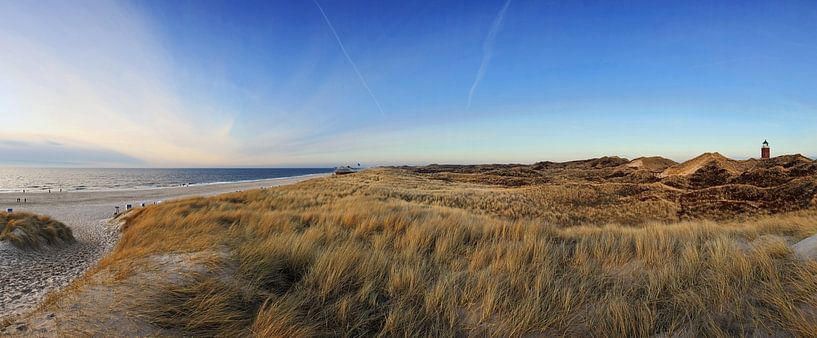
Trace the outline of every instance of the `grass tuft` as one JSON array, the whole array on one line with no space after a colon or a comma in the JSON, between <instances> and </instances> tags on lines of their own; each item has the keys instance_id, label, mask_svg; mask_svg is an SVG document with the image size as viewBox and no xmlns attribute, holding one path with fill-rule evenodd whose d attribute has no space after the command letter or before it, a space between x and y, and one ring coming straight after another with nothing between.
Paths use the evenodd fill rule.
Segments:
<instances>
[{"instance_id":1,"label":"grass tuft","mask_svg":"<svg viewBox=\"0 0 817 338\"><path fill-rule=\"evenodd\" d=\"M45 245L56 246L74 243L75 241L71 229L61 222L54 220L47 216L31 214L32 213L18 212L11 213L5 212L0 212L0 241L6 241L18 248L25 250L40 249Z\"/></svg>"}]
</instances>

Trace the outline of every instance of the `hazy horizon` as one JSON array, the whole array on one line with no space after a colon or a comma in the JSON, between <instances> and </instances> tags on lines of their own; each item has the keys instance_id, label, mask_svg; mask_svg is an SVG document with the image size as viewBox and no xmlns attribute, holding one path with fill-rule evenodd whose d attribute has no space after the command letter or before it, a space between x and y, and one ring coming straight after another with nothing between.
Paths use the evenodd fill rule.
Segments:
<instances>
[{"instance_id":1,"label":"hazy horizon","mask_svg":"<svg viewBox=\"0 0 817 338\"><path fill-rule=\"evenodd\" d=\"M42 164L30 163L19 164L9 163L4 163L0 164L0 168L37 168L72 169L298 169L321 168L333 168L346 165L353 166L359 163L352 161L326 165L298 166L300 165L270 165L240 166L200 166L184 167L162 166L89 166L81 164L73 165L69 163L46 163ZM693 156L682 158L673 158L664 156L657 154L649 154L629 157L614 154L602 155L594 157L571 158L561 159L543 159L531 161L462 161L456 162L452 161L430 162L403 162L368 164L360 163L361 167L368 168L368 167L413 166L421 166L434 164L443 165L467 165L490 164L520 164L525 165L540 162L565 162L587 160L602 157L620 157L632 160L643 157L651 157L655 156L667 158L677 162L681 163L707 153L712 153L718 151L713 150L700 153ZM759 159L761 156L750 156L740 157L732 156L718 152L731 159L738 160ZM789 154L772 154L772 157L787 155L801 155L813 160L817 160L817 156L798 153L791 153Z\"/></svg>"},{"instance_id":2,"label":"hazy horizon","mask_svg":"<svg viewBox=\"0 0 817 338\"><path fill-rule=\"evenodd\" d=\"M680 162L708 151L739 159L758 157L761 143L768 138L773 156L799 153L815 159L817 149L817 8L807 1L735 3L717 2L544 3L536 1L355 2L322 0L297 2L277 1L242 2L91 1L79 7L66 2L1 2L0 10L0 166L33 167L233 168L288 167L328 167L345 164L386 165L445 163L523 163L576 160L604 156L663 156Z\"/></svg>"}]
</instances>

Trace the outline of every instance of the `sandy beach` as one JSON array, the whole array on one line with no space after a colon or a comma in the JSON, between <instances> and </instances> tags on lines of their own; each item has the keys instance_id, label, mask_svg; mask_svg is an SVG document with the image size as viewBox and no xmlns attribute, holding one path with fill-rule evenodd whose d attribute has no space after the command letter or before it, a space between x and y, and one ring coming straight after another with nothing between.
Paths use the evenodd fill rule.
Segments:
<instances>
[{"instance_id":1,"label":"sandy beach","mask_svg":"<svg viewBox=\"0 0 817 338\"><path fill-rule=\"evenodd\" d=\"M49 292L65 286L82 274L113 248L118 238L117 227L109 222L117 205L123 212L127 203L137 208L143 203L150 204L168 200L196 196L209 196L223 193L290 184L330 174L316 174L303 176L243 182L209 184L155 189L108 191L2 193L0 197L0 206L4 211L10 207L15 211L26 211L50 216L70 226L78 243L65 247L29 252L22 252L6 244L0 244L0 320L10 318L34 309ZM25 199L27 203L16 203L17 198Z\"/></svg>"}]
</instances>

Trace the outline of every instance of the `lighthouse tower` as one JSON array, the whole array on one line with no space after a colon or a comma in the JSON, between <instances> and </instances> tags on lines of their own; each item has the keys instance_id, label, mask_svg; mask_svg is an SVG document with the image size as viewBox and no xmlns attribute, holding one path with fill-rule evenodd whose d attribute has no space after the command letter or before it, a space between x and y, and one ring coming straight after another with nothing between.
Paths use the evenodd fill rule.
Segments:
<instances>
[{"instance_id":1,"label":"lighthouse tower","mask_svg":"<svg viewBox=\"0 0 817 338\"><path fill-rule=\"evenodd\" d=\"M770 148L768 143L765 139L761 148L761 158L764 159L769 159L770 157Z\"/></svg>"}]
</instances>

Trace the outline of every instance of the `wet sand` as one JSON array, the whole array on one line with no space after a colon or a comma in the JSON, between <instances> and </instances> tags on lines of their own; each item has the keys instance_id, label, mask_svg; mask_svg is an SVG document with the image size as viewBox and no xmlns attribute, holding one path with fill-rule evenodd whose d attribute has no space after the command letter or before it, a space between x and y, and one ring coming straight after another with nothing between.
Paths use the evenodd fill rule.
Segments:
<instances>
[{"instance_id":1,"label":"wet sand","mask_svg":"<svg viewBox=\"0 0 817 338\"><path fill-rule=\"evenodd\" d=\"M0 243L0 320L13 317L34 309L49 292L65 286L82 274L113 248L119 235L115 225L108 223L118 205L123 212L127 203L136 208L142 203L151 204L155 202L194 196L208 196L229 192L290 184L330 174L317 174L296 177L232 183L225 183L139 190L105 191L4 193L0 194L0 206L4 212L8 207L16 211L27 211L50 216L70 226L78 243L58 248L50 248L38 251L23 252L7 244ZM16 203L18 197L27 199L26 203Z\"/></svg>"}]
</instances>

